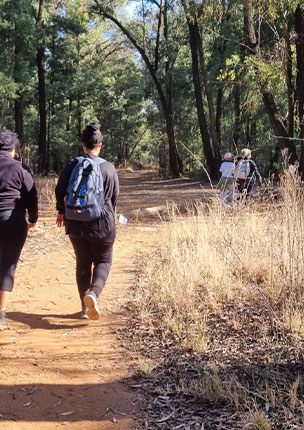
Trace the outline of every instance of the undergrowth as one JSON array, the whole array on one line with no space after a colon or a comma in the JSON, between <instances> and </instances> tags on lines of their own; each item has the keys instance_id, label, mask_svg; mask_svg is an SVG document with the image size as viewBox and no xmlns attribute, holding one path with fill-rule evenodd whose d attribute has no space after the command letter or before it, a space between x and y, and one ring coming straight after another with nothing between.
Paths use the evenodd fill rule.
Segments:
<instances>
[{"instance_id":1,"label":"undergrowth","mask_svg":"<svg viewBox=\"0 0 304 430\"><path fill-rule=\"evenodd\" d=\"M220 207L196 204L188 216L179 215L177 210L172 211L170 221L163 230L157 250L145 258L136 296L136 300L143 319L154 325L155 315L158 324L170 329L180 340L182 344L200 350L208 348L208 335L206 330L210 313L220 315L224 306L230 304L235 308L235 321L231 320L237 329L240 323L237 313L238 308L250 303L258 310L263 310L267 316L268 331L291 332L299 336L304 335L304 288L304 244L303 188L296 178L283 178L281 190L282 200L267 207L257 204L236 206L225 210Z\"/></svg>"},{"instance_id":2,"label":"undergrowth","mask_svg":"<svg viewBox=\"0 0 304 430\"><path fill-rule=\"evenodd\" d=\"M304 235L303 210L304 196L302 182L296 177L284 176L281 182L279 197L271 203L240 203L231 208L224 209L218 205L196 204L187 215L178 213L178 209L172 210L169 221L161 231L157 249L142 259L141 271L133 303L137 311L137 319L145 328L145 343L147 355L153 360L153 345L157 344L159 366L154 366L150 375L151 381L148 390L165 398L174 397L180 408L182 403L176 400L182 395L185 402L189 397L211 409L220 408L222 414L229 408L230 414L221 428L241 428L258 430L300 428L303 422L303 368L304 305L304 266L303 243ZM193 428L199 428L201 421L197 421ZM166 429L171 428L168 420Z\"/></svg>"}]
</instances>

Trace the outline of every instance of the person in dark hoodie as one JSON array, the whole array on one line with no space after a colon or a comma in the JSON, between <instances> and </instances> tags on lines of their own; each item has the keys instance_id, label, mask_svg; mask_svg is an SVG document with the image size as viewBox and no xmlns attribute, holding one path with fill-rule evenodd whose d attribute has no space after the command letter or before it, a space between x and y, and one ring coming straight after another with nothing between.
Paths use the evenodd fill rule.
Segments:
<instances>
[{"instance_id":1,"label":"person in dark hoodie","mask_svg":"<svg viewBox=\"0 0 304 430\"><path fill-rule=\"evenodd\" d=\"M26 239L28 229L34 227L38 218L38 204L36 187L32 176L28 167L14 159L17 139L15 134L9 130L5 129L0 129L0 330L9 329L6 317L6 309L10 294L13 289L15 272L16 266ZM26 219L26 209L28 212L28 222Z\"/></svg>"},{"instance_id":2,"label":"person in dark hoodie","mask_svg":"<svg viewBox=\"0 0 304 430\"><path fill-rule=\"evenodd\" d=\"M67 163L60 176L55 190L58 214L57 221L58 227L65 225L66 233L69 237L75 252L76 260L76 278L82 309L80 313L80 318L87 318L98 321L100 314L98 303L98 298L102 291L109 274L112 262L113 245L116 236L115 211L119 190L119 184L117 174L114 166L105 160L98 157L102 147L102 136L99 123L89 123L83 132L81 138L84 156L73 159ZM101 197L104 202L102 210L96 219L86 220L68 219L66 196L72 174L78 163L83 162L83 158L88 159L87 165L96 163L101 171L103 184L103 192Z\"/></svg>"}]
</instances>

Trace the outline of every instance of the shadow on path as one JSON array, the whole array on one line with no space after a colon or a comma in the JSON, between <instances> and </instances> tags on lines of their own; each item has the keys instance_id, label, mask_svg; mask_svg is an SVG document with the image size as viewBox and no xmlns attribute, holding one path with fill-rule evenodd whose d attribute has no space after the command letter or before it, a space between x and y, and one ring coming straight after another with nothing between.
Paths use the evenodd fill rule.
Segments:
<instances>
[{"instance_id":1,"label":"shadow on path","mask_svg":"<svg viewBox=\"0 0 304 430\"><path fill-rule=\"evenodd\" d=\"M79 313L69 314L59 315L61 314L38 314L19 312L8 312L7 315L8 319L24 324L34 329L42 329L49 330L54 329L54 330L74 328L79 328L88 325L88 320L79 320ZM82 323L79 322L78 324L73 321L69 324L61 324L59 320L66 319L82 321ZM51 322L47 319L51 319L49 318L58 319L58 323Z\"/></svg>"}]
</instances>

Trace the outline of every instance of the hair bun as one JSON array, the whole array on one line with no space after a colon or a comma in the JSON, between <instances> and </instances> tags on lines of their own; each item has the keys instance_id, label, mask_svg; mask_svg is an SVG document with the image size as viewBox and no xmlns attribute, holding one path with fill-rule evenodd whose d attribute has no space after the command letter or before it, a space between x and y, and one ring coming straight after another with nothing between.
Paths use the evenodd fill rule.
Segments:
<instances>
[{"instance_id":1,"label":"hair bun","mask_svg":"<svg viewBox=\"0 0 304 430\"><path fill-rule=\"evenodd\" d=\"M82 144L83 142L88 149L92 149L95 145L102 143L103 137L100 130L101 125L97 122L91 122L93 123L88 123L81 136Z\"/></svg>"},{"instance_id":2,"label":"hair bun","mask_svg":"<svg viewBox=\"0 0 304 430\"><path fill-rule=\"evenodd\" d=\"M90 129L94 131L96 131L100 130L101 125L100 124L96 122L91 122L93 123L90 123L86 126Z\"/></svg>"}]
</instances>

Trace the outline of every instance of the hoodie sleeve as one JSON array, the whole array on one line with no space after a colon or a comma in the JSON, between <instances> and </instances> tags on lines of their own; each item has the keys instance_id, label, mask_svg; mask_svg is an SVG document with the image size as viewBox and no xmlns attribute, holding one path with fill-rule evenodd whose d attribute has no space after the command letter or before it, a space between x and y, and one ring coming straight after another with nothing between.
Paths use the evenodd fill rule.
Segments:
<instances>
[{"instance_id":1,"label":"hoodie sleeve","mask_svg":"<svg viewBox=\"0 0 304 430\"><path fill-rule=\"evenodd\" d=\"M28 167L22 164L22 180L23 184L22 189L22 193L25 203L25 207L28 211L29 217L28 219L30 223L36 223L38 219L38 199L37 192L34 180Z\"/></svg>"}]
</instances>

